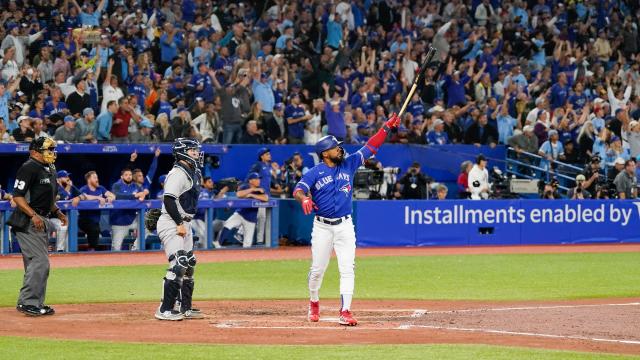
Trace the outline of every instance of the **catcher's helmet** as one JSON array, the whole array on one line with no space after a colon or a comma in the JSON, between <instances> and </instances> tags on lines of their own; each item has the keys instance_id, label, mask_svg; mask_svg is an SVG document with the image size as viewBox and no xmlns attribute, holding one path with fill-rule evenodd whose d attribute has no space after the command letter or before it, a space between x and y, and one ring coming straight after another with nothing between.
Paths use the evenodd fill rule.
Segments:
<instances>
[{"instance_id":1,"label":"catcher's helmet","mask_svg":"<svg viewBox=\"0 0 640 360\"><path fill-rule=\"evenodd\" d=\"M316 143L315 148L316 152L320 158L321 156L322 158L322 153L325 151L341 146L344 142L339 141L332 135L328 135L323 137Z\"/></svg>"},{"instance_id":2,"label":"catcher's helmet","mask_svg":"<svg viewBox=\"0 0 640 360\"><path fill-rule=\"evenodd\" d=\"M181 160L185 161L190 164L195 168L203 167L204 161L204 154L201 150L201 145L198 140L189 138L177 138L174 142L172 150L174 157L177 161ZM197 159L192 157L188 154L188 150L195 149L200 153Z\"/></svg>"}]
</instances>

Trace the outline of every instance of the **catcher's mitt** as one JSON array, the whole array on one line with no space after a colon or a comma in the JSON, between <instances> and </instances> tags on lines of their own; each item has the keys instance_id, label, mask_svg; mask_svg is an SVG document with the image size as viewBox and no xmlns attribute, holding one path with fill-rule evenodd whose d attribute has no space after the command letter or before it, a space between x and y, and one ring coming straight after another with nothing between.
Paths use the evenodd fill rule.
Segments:
<instances>
[{"instance_id":1,"label":"catcher's mitt","mask_svg":"<svg viewBox=\"0 0 640 360\"><path fill-rule=\"evenodd\" d=\"M157 224L158 220L161 215L161 210L159 209L151 209L145 213L145 217L144 220L146 229L150 231L155 231L157 228Z\"/></svg>"}]
</instances>

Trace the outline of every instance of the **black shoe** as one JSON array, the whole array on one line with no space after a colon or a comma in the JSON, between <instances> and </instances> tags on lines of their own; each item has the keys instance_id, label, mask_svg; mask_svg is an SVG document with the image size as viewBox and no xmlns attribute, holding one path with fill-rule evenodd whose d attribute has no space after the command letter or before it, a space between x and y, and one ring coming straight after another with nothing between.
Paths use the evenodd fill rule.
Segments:
<instances>
[{"instance_id":1,"label":"black shoe","mask_svg":"<svg viewBox=\"0 0 640 360\"><path fill-rule=\"evenodd\" d=\"M46 314L47 310L31 305L24 305L20 304L15 308L20 312L21 312L26 315L31 316L41 316Z\"/></svg>"},{"instance_id":2,"label":"black shoe","mask_svg":"<svg viewBox=\"0 0 640 360\"><path fill-rule=\"evenodd\" d=\"M55 314L55 310L51 307L46 305L43 305L42 309L46 311L45 312L43 315L53 315Z\"/></svg>"}]
</instances>

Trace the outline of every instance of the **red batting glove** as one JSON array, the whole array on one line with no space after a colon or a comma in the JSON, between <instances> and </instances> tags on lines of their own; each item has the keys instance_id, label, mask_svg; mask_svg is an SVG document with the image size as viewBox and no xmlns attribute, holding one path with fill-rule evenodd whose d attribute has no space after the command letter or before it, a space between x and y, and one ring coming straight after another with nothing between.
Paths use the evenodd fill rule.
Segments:
<instances>
[{"instance_id":1,"label":"red batting glove","mask_svg":"<svg viewBox=\"0 0 640 360\"><path fill-rule=\"evenodd\" d=\"M401 121L400 117L398 117L396 113L393 113L390 118L389 118L385 124L385 126L389 128L389 129L393 129L399 126L399 125Z\"/></svg>"},{"instance_id":2,"label":"red batting glove","mask_svg":"<svg viewBox=\"0 0 640 360\"><path fill-rule=\"evenodd\" d=\"M305 197L301 204L302 206L303 211L305 215L309 215L314 209L317 210L318 208L314 202L309 197Z\"/></svg>"}]
</instances>

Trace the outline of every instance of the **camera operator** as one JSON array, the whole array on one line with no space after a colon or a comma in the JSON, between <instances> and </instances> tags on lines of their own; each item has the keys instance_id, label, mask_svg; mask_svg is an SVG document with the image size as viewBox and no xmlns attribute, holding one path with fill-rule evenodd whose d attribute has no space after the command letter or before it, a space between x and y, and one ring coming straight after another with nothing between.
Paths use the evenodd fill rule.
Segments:
<instances>
[{"instance_id":1,"label":"camera operator","mask_svg":"<svg viewBox=\"0 0 640 360\"><path fill-rule=\"evenodd\" d=\"M599 173L600 169L601 157L597 155L592 156L590 163L585 169L583 173L586 179L583 185L583 189L588 191L591 194L596 194L597 190L596 188L600 183L599 179L600 175Z\"/></svg>"},{"instance_id":2,"label":"camera operator","mask_svg":"<svg viewBox=\"0 0 640 360\"><path fill-rule=\"evenodd\" d=\"M539 187L541 191L541 199L560 199L560 196L557 190L558 190L558 186L559 184L557 179L552 179L548 185L544 181L540 180Z\"/></svg>"},{"instance_id":3,"label":"camera operator","mask_svg":"<svg viewBox=\"0 0 640 360\"><path fill-rule=\"evenodd\" d=\"M620 199L633 199L637 198L637 180L635 174L635 169L636 165L634 160L626 160L624 167L624 171L621 171L616 177L614 181L615 186Z\"/></svg>"},{"instance_id":4,"label":"camera operator","mask_svg":"<svg viewBox=\"0 0 640 360\"><path fill-rule=\"evenodd\" d=\"M582 188L586 180L585 176L582 174L578 174L575 179L577 185L573 188L569 189L569 190L567 195L569 199L577 200L575 199L591 199L591 194L586 190Z\"/></svg>"},{"instance_id":5,"label":"camera operator","mask_svg":"<svg viewBox=\"0 0 640 360\"><path fill-rule=\"evenodd\" d=\"M615 160L613 167L609 168L606 179L607 179L607 183L612 183L620 172L624 171L625 167L625 161L623 158L619 157Z\"/></svg>"},{"instance_id":6,"label":"camera operator","mask_svg":"<svg viewBox=\"0 0 640 360\"><path fill-rule=\"evenodd\" d=\"M469 173L468 180L469 189L471 193L471 199L475 200L488 199L489 195L490 188L488 171L486 167L487 165L487 161L483 154L479 154L476 159L476 164L474 165Z\"/></svg>"},{"instance_id":7,"label":"camera operator","mask_svg":"<svg viewBox=\"0 0 640 360\"><path fill-rule=\"evenodd\" d=\"M396 185L396 189L395 198L408 199L427 199L427 185L433 181L433 179L421 173L421 168L419 162L414 162L404 175L398 182Z\"/></svg>"},{"instance_id":8,"label":"camera operator","mask_svg":"<svg viewBox=\"0 0 640 360\"><path fill-rule=\"evenodd\" d=\"M284 163L283 169L284 173L284 178L286 189L286 193L289 198L293 198L292 192L295 186L300 180L304 174L308 171L308 168L304 167L302 156L299 152L295 152L291 158L287 159Z\"/></svg>"}]
</instances>

